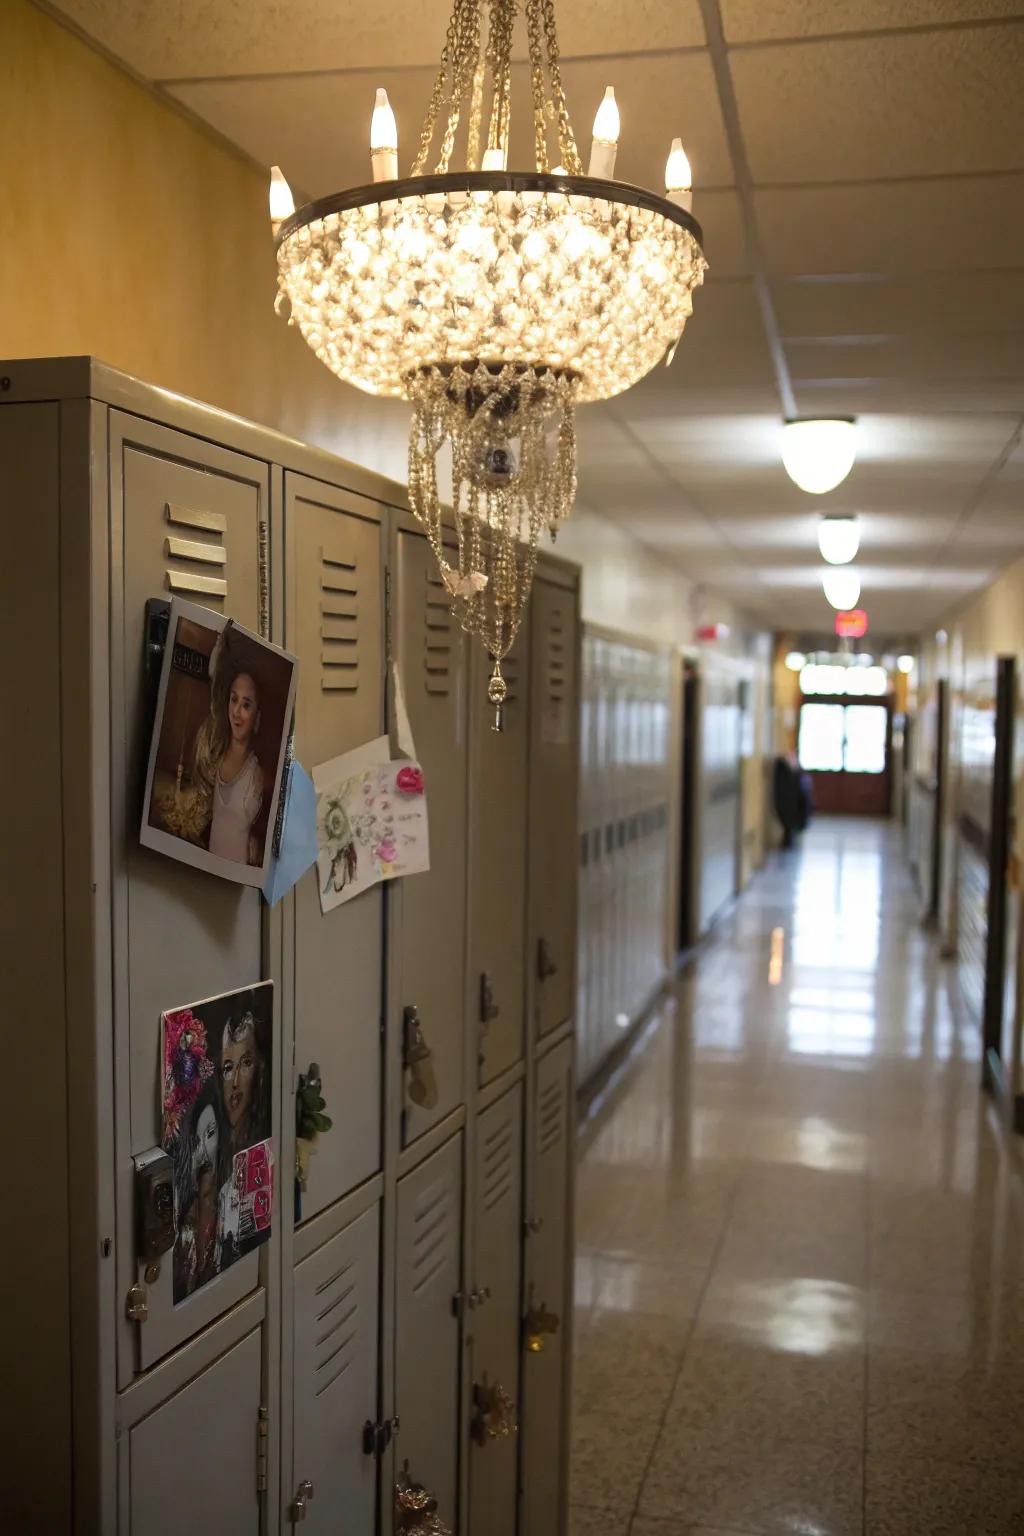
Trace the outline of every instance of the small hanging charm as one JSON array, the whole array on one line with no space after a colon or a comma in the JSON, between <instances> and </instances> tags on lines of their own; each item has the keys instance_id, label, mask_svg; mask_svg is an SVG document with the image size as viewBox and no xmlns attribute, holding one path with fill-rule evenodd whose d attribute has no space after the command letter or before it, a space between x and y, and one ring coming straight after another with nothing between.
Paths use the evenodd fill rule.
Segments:
<instances>
[{"instance_id":1,"label":"small hanging charm","mask_svg":"<svg viewBox=\"0 0 1024 1536\"><path fill-rule=\"evenodd\" d=\"M488 684L487 692L489 701L495 706L495 716L492 728L497 733L503 731L503 710L508 691L507 684L502 674L500 657L494 662L494 669Z\"/></svg>"}]
</instances>

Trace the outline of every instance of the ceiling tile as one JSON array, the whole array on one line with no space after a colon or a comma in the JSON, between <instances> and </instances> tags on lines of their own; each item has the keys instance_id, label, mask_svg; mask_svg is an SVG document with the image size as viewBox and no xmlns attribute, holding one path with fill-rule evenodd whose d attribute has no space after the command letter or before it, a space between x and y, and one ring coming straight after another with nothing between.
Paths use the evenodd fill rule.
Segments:
<instances>
[{"instance_id":1,"label":"ceiling tile","mask_svg":"<svg viewBox=\"0 0 1024 1536\"><path fill-rule=\"evenodd\" d=\"M755 207L768 273L786 276L837 273L956 273L959 268L1020 269L1024 263L1024 178L991 176L958 180L955 190L940 180L841 188L771 189L755 194ZM960 283L985 282L984 272L976 278L967 270L962 278L952 277L948 302L956 304ZM955 208L955 224L950 221L951 208Z\"/></svg>"},{"instance_id":2,"label":"ceiling tile","mask_svg":"<svg viewBox=\"0 0 1024 1536\"><path fill-rule=\"evenodd\" d=\"M1013 380L1024 382L1024 332L1002 331L961 335L952 347L947 335L937 332L908 337L883 335L786 342L785 350L792 376L800 382L838 378L929 380L941 375L946 381L975 380L986 382Z\"/></svg>"},{"instance_id":3,"label":"ceiling tile","mask_svg":"<svg viewBox=\"0 0 1024 1536\"><path fill-rule=\"evenodd\" d=\"M925 330L941 331L945 336L980 331L1024 331L1024 270L965 275L957 282L955 302L951 302L950 279L937 273L910 279L867 278L860 280L778 280L772 285L774 305L783 337L795 339L818 335L830 336L904 333Z\"/></svg>"},{"instance_id":4,"label":"ceiling tile","mask_svg":"<svg viewBox=\"0 0 1024 1536\"><path fill-rule=\"evenodd\" d=\"M447 25L448 5L417 0L385 0L368 6L363 0L246 0L68 0L55 0L55 7L138 72L153 80L330 70L379 69L420 64L436 67ZM558 0L557 17L563 56L609 54L700 46L705 41L698 0L631 0L627 8L618 0ZM516 53L525 56L525 34L520 24Z\"/></svg>"},{"instance_id":5,"label":"ceiling tile","mask_svg":"<svg viewBox=\"0 0 1024 1536\"><path fill-rule=\"evenodd\" d=\"M1012 17L1020 14L1020 6L1009 0L773 0L769 5L763 0L720 0L725 35L728 41L736 43L771 39L800 38L894 28L921 27Z\"/></svg>"},{"instance_id":6,"label":"ceiling tile","mask_svg":"<svg viewBox=\"0 0 1024 1536\"><path fill-rule=\"evenodd\" d=\"M979 173L1024 167L1024 26L1011 26L893 35L743 51L732 56L732 71L751 173L757 183L811 182Z\"/></svg>"}]
</instances>

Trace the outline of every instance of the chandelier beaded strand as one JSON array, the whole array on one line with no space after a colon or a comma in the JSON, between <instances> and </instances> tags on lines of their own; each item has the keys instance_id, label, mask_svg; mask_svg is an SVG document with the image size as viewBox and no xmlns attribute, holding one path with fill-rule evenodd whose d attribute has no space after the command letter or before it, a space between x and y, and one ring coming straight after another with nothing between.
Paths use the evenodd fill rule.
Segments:
<instances>
[{"instance_id":1,"label":"chandelier beaded strand","mask_svg":"<svg viewBox=\"0 0 1024 1536\"><path fill-rule=\"evenodd\" d=\"M403 397L414 407L408 458L411 509L424 527L460 626L483 643L494 661L488 692L498 730L507 689L501 668L523 620L544 528L553 536L571 511L576 491L575 405L610 398L633 385L677 347L706 267L688 188L680 189L681 145L675 140L666 197L612 180L619 116L610 87L598 113L589 175L584 175L561 78L553 0L455 0L411 176L388 178L399 162L386 93L380 91L371 142L375 182L295 209L275 167L273 217L277 242L278 307L332 372L370 393ZM535 171L508 172L513 31L520 9L525 17L532 98ZM461 127L467 168L450 170ZM557 146L559 164L550 170L549 137Z\"/></svg>"}]
</instances>

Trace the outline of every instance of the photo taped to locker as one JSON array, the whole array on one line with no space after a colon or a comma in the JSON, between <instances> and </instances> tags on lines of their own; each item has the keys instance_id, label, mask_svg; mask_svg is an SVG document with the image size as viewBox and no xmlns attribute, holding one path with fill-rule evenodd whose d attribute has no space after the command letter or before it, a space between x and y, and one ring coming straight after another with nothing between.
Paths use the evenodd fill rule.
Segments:
<instances>
[{"instance_id":1,"label":"photo taped to locker","mask_svg":"<svg viewBox=\"0 0 1024 1536\"><path fill-rule=\"evenodd\" d=\"M272 1088L273 982L262 983L167 1011L161 1017L162 1147L172 1158L174 1173L173 1299L176 1306L270 1237L273 1205Z\"/></svg>"},{"instance_id":2,"label":"photo taped to locker","mask_svg":"<svg viewBox=\"0 0 1024 1536\"><path fill-rule=\"evenodd\" d=\"M145 787L140 838L143 845L237 883L262 887L272 856L272 845L282 787L288 737L293 716L297 658L215 612L176 598L171 604Z\"/></svg>"}]
</instances>

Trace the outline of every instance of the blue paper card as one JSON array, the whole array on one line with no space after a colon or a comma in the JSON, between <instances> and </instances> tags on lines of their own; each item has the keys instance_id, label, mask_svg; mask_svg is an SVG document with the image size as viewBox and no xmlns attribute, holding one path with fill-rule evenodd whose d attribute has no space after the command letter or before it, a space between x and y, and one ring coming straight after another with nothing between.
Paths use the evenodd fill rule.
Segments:
<instances>
[{"instance_id":1,"label":"blue paper card","mask_svg":"<svg viewBox=\"0 0 1024 1536\"><path fill-rule=\"evenodd\" d=\"M299 763L294 760L290 771L282 830L279 857L272 859L263 888L264 899L273 907L316 861L318 855L316 793L311 779Z\"/></svg>"}]
</instances>

